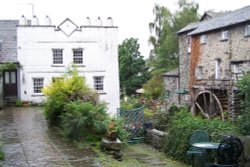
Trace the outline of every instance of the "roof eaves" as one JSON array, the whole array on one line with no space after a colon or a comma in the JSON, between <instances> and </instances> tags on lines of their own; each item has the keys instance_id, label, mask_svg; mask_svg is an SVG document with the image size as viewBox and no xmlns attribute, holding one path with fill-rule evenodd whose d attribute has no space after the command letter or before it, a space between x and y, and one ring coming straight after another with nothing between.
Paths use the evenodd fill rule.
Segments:
<instances>
[{"instance_id":1,"label":"roof eaves","mask_svg":"<svg viewBox=\"0 0 250 167\"><path fill-rule=\"evenodd\" d=\"M234 11L227 14L222 15L217 17L200 23L197 29L194 30L187 35L197 35L205 32L212 31L218 29L227 27L239 24L250 21L250 6L247 6L240 9Z\"/></svg>"},{"instance_id":2,"label":"roof eaves","mask_svg":"<svg viewBox=\"0 0 250 167\"><path fill-rule=\"evenodd\" d=\"M191 31L197 28L200 23L201 22L194 22L192 23L191 23L186 26L177 32L177 34L179 34L189 31Z\"/></svg>"}]
</instances>

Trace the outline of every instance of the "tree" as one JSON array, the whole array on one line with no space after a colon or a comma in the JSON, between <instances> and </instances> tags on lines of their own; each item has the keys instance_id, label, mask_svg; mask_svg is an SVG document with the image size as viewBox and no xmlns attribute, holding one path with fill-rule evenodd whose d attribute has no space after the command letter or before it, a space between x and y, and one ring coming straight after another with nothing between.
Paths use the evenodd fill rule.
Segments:
<instances>
[{"instance_id":1,"label":"tree","mask_svg":"<svg viewBox=\"0 0 250 167\"><path fill-rule=\"evenodd\" d=\"M238 125L241 131L244 135L250 135L250 71L248 72L247 72L245 76L240 80L237 83L238 88L240 89L240 93L238 94L239 98L242 98L242 102L241 100L242 106L242 110L243 110L241 114L238 118Z\"/></svg>"},{"instance_id":2,"label":"tree","mask_svg":"<svg viewBox=\"0 0 250 167\"><path fill-rule=\"evenodd\" d=\"M177 67L178 63L178 41L177 32L188 24L194 22L198 20L198 9L199 7L197 3L193 2L188 2L188 0L179 0L178 2L179 8L176 12L172 14L166 7L160 6L156 4L153 10L155 17L154 22L149 23L149 27L151 34L149 38L149 43L153 46L153 50L151 50L149 59L148 61L150 66L153 70L153 74L157 74L171 70Z\"/></svg>"},{"instance_id":3,"label":"tree","mask_svg":"<svg viewBox=\"0 0 250 167\"><path fill-rule=\"evenodd\" d=\"M125 90L125 91L127 95L131 95L135 93L137 89L141 88L143 84L147 81L149 77L148 73L148 69L146 66L145 59L144 61L143 57L139 51L139 47L138 40L133 38L129 38L131 39L125 39L121 45L119 45L119 61L120 81L120 86L121 90Z\"/></svg>"},{"instance_id":4,"label":"tree","mask_svg":"<svg viewBox=\"0 0 250 167\"><path fill-rule=\"evenodd\" d=\"M147 83L143 85L144 91L145 91L144 96L148 98L147 99L155 100L160 98L163 95L164 91L164 84L163 79L161 75L157 75L159 76L155 76L150 79Z\"/></svg>"},{"instance_id":5,"label":"tree","mask_svg":"<svg viewBox=\"0 0 250 167\"><path fill-rule=\"evenodd\" d=\"M164 38L164 29L165 27L169 27L168 24L170 24L171 17L171 12L166 8L157 4L156 3L153 9L153 13L155 16L154 21L149 23L149 29L151 34L148 41L150 45L154 46L153 47L150 51L150 54L148 62L149 66L151 66L154 71L157 61L157 48L159 48L161 44L161 42Z\"/></svg>"}]
</instances>

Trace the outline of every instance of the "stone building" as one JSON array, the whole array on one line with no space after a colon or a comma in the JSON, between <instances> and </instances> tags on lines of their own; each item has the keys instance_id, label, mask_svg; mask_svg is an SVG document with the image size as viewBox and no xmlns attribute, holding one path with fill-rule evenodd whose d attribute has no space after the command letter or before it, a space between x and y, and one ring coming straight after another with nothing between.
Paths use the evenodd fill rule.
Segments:
<instances>
[{"instance_id":1,"label":"stone building","mask_svg":"<svg viewBox=\"0 0 250 167\"><path fill-rule=\"evenodd\" d=\"M238 110L237 104L238 100L236 95L238 90L235 84L250 68L250 6L246 6L246 7L230 12L223 13L215 15L203 15L202 20L199 22L189 24L178 32L179 42L179 66L180 82L179 89L185 89L189 90L190 99L180 95L180 103L190 105L194 114L201 112L205 117L221 116L222 120L228 115L233 116Z\"/></svg>"},{"instance_id":2,"label":"stone building","mask_svg":"<svg viewBox=\"0 0 250 167\"><path fill-rule=\"evenodd\" d=\"M66 69L74 63L80 75L86 78L87 84L98 92L101 100L105 101L108 105L108 113L116 113L117 108L120 106L118 60L118 37L117 33L118 27L114 26L112 18L107 18L105 23L99 18L92 22L89 18L82 21L82 25L79 26L71 20L67 18L58 26L52 25L49 17L46 17L41 24L37 17L34 16L30 21L23 16L20 20L0 20L0 63L14 63L19 64L22 68L7 70L4 71L0 82L1 97L5 100L13 99L38 103L44 102L46 99L42 92L42 88L52 82L54 78L59 77L64 74Z\"/></svg>"},{"instance_id":3,"label":"stone building","mask_svg":"<svg viewBox=\"0 0 250 167\"><path fill-rule=\"evenodd\" d=\"M179 83L178 81L179 81L178 69L177 69L170 71L163 74L165 89L165 100L167 105L174 105L178 104L179 98L178 94L175 92L178 90L179 86L178 87Z\"/></svg>"}]
</instances>

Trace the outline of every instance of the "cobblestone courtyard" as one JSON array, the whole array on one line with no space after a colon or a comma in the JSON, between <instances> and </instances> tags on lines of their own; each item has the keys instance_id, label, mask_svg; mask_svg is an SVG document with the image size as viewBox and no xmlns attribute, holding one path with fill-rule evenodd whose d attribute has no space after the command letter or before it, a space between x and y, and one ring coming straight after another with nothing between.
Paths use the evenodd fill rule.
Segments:
<instances>
[{"instance_id":1,"label":"cobblestone courtyard","mask_svg":"<svg viewBox=\"0 0 250 167\"><path fill-rule=\"evenodd\" d=\"M64 139L57 129L48 129L47 124L45 120L42 112L42 108L32 107L28 108L6 108L0 112L0 128L2 139L4 144L3 149L5 153L5 160L3 163L3 167L11 167L15 166L21 167L46 166L50 167L69 166L101 166L93 160L96 156L96 155L91 149L87 147L83 149L79 149L73 144Z\"/></svg>"},{"instance_id":2,"label":"cobblestone courtyard","mask_svg":"<svg viewBox=\"0 0 250 167\"><path fill-rule=\"evenodd\" d=\"M3 150L5 154L5 159L0 166L7 167L72 167L146 167L186 167L186 165L172 160L168 158L162 153L145 144L132 145L128 146L123 150L124 156L121 162L114 159L112 156L101 153L98 147L95 147L95 151L89 146L84 146L87 145L82 142L83 146L77 147L74 143L70 142L64 138L57 128L48 128L46 121L43 114L43 109L38 107L22 107L18 108L15 107L11 108L5 108L0 111L0 138L3 142Z\"/></svg>"}]
</instances>

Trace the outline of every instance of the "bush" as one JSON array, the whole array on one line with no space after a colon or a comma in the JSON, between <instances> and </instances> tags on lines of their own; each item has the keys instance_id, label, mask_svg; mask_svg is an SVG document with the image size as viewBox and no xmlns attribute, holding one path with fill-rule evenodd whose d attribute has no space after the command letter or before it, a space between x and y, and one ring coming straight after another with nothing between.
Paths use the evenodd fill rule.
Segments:
<instances>
[{"instance_id":1,"label":"bush","mask_svg":"<svg viewBox=\"0 0 250 167\"><path fill-rule=\"evenodd\" d=\"M245 135L250 135L250 72L248 72L242 79L237 82L237 86L239 87L240 91L239 95L241 99L243 96L244 100L242 101L242 105L243 113L240 114L237 120L237 124L240 129L241 133Z\"/></svg>"},{"instance_id":2,"label":"bush","mask_svg":"<svg viewBox=\"0 0 250 167\"><path fill-rule=\"evenodd\" d=\"M132 97L128 97L126 101L124 99L121 103L121 109L131 110L132 109L138 108L142 106L141 102L135 97L131 96Z\"/></svg>"},{"instance_id":3,"label":"bush","mask_svg":"<svg viewBox=\"0 0 250 167\"><path fill-rule=\"evenodd\" d=\"M107 132L107 126L106 121L108 117L106 113L106 108L104 104L101 104L95 105L89 102L74 101L69 103L65 106L65 113L63 113L61 117L62 119L62 125L64 133L66 136L74 139L79 139L82 137L90 136L95 137L97 138L106 134Z\"/></svg>"},{"instance_id":4,"label":"bush","mask_svg":"<svg viewBox=\"0 0 250 167\"><path fill-rule=\"evenodd\" d=\"M48 119L49 124L54 125L59 124L60 120L60 116L65 112L65 105L70 102L73 101L79 100L83 102L90 102L94 104L98 104L98 94L93 90L88 87L84 78L78 75L77 71L73 70L73 71L59 78L58 78L48 86L43 89L43 93L47 96L47 101L45 105L45 114L47 121Z\"/></svg>"},{"instance_id":5,"label":"bush","mask_svg":"<svg viewBox=\"0 0 250 167\"><path fill-rule=\"evenodd\" d=\"M4 154L2 150L0 150L0 161L4 160Z\"/></svg>"},{"instance_id":6,"label":"bush","mask_svg":"<svg viewBox=\"0 0 250 167\"><path fill-rule=\"evenodd\" d=\"M124 120L121 118L110 118L108 121L108 132L110 132L114 131L118 134L118 138L122 141L126 141L127 140L129 136L129 132L125 130L124 125Z\"/></svg>"},{"instance_id":7,"label":"bush","mask_svg":"<svg viewBox=\"0 0 250 167\"><path fill-rule=\"evenodd\" d=\"M165 87L164 89L164 83L161 75L157 75L159 76L155 76L150 79L147 83L143 85L143 89L145 90L144 96L148 99L153 100L155 100L159 98L163 95Z\"/></svg>"},{"instance_id":8,"label":"bush","mask_svg":"<svg viewBox=\"0 0 250 167\"><path fill-rule=\"evenodd\" d=\"M186 154L190 146L189 145L189 139L194 130L203 130L207 131L210 135L212 141L220 141L222 135L228 135L239 134L239 130L238 129L235 125L230 122L224 121L224 122L218 119L204 119L200 117L195 117L189 112L184 108L181 109L181 110L177 112L170 118L169 129L168 128L169 135L167 136L165 144L164 149L167 155L171 156L176 159L179 160L183 161L187 161L187 156Z\"/></svg>"},{"instance_id":9,"label":"bush","mask_svg":"<svg viewBox=\"0 0 250 167\"><path fill-rule=\"evenodd\" d=\"M2 150L2 142L0 142L0 161L4 160L4 152Z\"/></svg>"}]
</instances>

